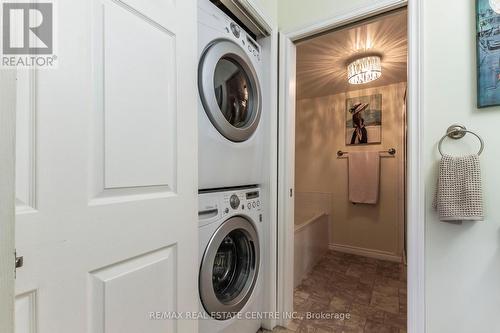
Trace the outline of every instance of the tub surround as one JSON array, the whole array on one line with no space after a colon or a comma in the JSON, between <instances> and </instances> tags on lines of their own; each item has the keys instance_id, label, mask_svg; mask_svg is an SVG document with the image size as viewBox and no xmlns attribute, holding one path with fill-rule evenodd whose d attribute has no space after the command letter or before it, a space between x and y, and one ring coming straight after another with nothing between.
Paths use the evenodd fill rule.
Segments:
<instances>
[{"instance_id":1,"label":"tub surround","mask_svg":"<svg viewBox=\"0 0 500 333\"><path fill-rule=\"evenodd\" d=\"M329 246L331 203L331 195L324 193L310 193L298 192L295 197L295 218L294 255L294 286L298 286L302 280L312 269L326 252Z\"/></svg>"}]
</instances>

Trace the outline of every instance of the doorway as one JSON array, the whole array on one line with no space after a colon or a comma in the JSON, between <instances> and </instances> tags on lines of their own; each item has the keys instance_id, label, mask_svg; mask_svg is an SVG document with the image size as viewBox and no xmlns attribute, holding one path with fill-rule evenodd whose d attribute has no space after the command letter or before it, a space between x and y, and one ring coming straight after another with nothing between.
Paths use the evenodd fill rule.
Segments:
<instances>
[{"instance_id":1,"label":"doorway","mask_svg":"<svg viewBox=\"0 0 500 333\"><path fill-rule=\"evenodd\" d=\"M329 20L301 30L282 34L280 40L280 81L289 83L281 86L280 121L280 185L278 246L278 309L288 313L294 313L294 290L302 279L297 277L297 271L303 268L310 273L318 263L354 260L353 265L348 275L363 275L363 270L356 272L355 268L363 268L362 263L370 262L381 268L371 268L384 274L382 266L391 267L392 274L402 274L406 276L404 264L394 266L394 261L406 262L405 247L405 216L408 217L409 270L415 274L408 282L408 328L405 320L398 321L397 328L418 332L423 332L423 257L416 254L422 250L423 229L416 219L422 208L420 186L416 182L420 173L414 169L419 153L419 144L413 145L418 137L419 117L410 113L408 139L411 147L406 154L406 96L419 97L418 80L408 87L404 80L390 82L379 79L380 85L356 94L354 89L337 93L337 101L334 96L337 88L317 77L313 79L314 73L335 76L334 69L328 66L328 56L321 52L327 48L325 40L329 34L365 25L384 17L406 14L406 5L395 1L391 6L376 6ZM380 155L380 182L384 186L384 180L393 175L387 162L397 163L392 171L397 171L396 182L400 184L390 200L397 208L397 230L393 235L396 240L392 249L387 250L371 245L363 246L354 231L362 225L345 217L360 217L356 211L367 211L363 204L353 205L348 199L348 193L338 193L348 191L348 151L377 151ZM351 145L353 127L348 128L348 99L371 98L370 103L377 104L377 92L398 99L401 106L399 123L393 121L392 115L387 114L386 119L391 124L375 132L368 127L375 142L355 147ZM410 78L418 78L415 64L418 58L418 41L415 27L418 8L410 2L408 30L409 56L404 56L404 73L408 72ZM315 253L300 248L298 255L315 259L312 264L294 255L296 231L306 229L304 225L312 220L314 228L304 233L312 235L313 239L300 239L301 244L314 244ZM299 67L301 60L301 45L310 42L314 43L315 38L324 42L312 47L311 55L323 55L322 68L313 68L319 61L305 60L305 71ZM388 128L394 129L398 125L401 135L398 143L390 144L384 139ZM316 98L323 98L321 89L329 89L324 118L306 119L321 112L321 103ZM316 177L318 188L331 186L329 191L306 189L311 177ZM319 156L313 149L324 150L323 143L328 140L328 154L320 154L324 161L317 161L311 156ZM331 196L342 197L344 208L343 216L337 215L341 209L330 207L338 201ZM304 132L317 134L323 131L324 137L313 138L304 136L302 125L314 128ZM296 147L304 143L305 153L300 162ZM406 311L405 286L401 289L402 309ZM306 209L298 208L297 201L302 202L303 207L314 206L311 214L305 213ZM409 102L409 110L418 110L417 98ZM393 92L381 92L381 87L395 84ZM305 85L301 82L302 71L309 75L309 83ZM416 200L409 203L405 215L405 198L406 194ZM346 67L357 58L357 54L341 63ZM371 304L374 290L368 291L365 301ZM282 324L301 325L295 320L282 320ZM338 127L341 134L329 132L333 123ZM340 109L337 120L331 118L333 109ZM379 192L381 201L388 199L382 188ZM306 174L305 179L296 179L297 172ZM365 123L375 117L371 114L364 117ZM409 173L405 175L407 161L410 165ZM355 237L349 241L342 237L347 235ZM318 253L323 253L325 260L318 259ZM338 221L346 222L344 231ZM392 74L386 71L385 79L390 78ZM303 108L307 109L306 114L298 114ZM359 38L363 34L358 32L352 35ZM374 50L368 56L380 55ZM297 262L302 263L304 267L297 268ZM335 178L333 185L327 178ZM321 238L324 246L317 246ZM392 148L395 148L396 154L392 155ZM373 234L374 229L365 233ZM398 309L400 295L398 289ZM350 269L347 264L345 273Z\"/></svg>"}]
</instances>

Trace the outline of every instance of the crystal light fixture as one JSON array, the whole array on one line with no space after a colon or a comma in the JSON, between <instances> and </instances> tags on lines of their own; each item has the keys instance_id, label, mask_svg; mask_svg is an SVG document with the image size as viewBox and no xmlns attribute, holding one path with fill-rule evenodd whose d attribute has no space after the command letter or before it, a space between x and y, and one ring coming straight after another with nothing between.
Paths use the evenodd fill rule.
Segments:
<instances>
[{"instance_id":1,"label":"crystal light fixture","mask_svg":"<svg viewBox=\"0 0 500 333\"><path fill-rule=\"evenodd\" d=\"M492 9L495 13L500 14L500 0L489 0L489 4Z\"/></svg>"},{"instance_id":2,"label":"crystal light fixture","mask_svg":"<svg viewBox=\"0 0 500 333\"><path fill-rule=\"evenodd\" d=\"M347 66L348 76L348 82L351 84L362 84L370 82L380 78L381 74L381 58L378 56L371 56L358 59L352 62Z\"/></svg>"}]
</instances>

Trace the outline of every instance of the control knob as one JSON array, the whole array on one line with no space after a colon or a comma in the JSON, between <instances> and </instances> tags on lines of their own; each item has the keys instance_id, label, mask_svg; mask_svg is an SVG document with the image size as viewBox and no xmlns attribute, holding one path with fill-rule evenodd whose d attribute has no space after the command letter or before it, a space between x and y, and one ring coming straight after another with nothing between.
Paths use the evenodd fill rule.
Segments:
<instances>
[{"instance_id":1,"label":"control knob","mask_svg":"<svg viewBox=\"0 0 500 333\"><path fill-rule=\"evenodd\" d=\"M230 27L233 34L236 38L240 38L240 31L241 33L240 27L235 24L236 23L231 22Z\"/></svg>"},{"instance_id":2,"label":"control knob","mask_svg":"<svg viewBox=\"0 0 500 333\"><path fill-rule=\"evenodd\" d=\"M240 200L237 195L233 194L230 198L230 205L233 209L237 209L238 208L240 204Z\"/></svg>"}]
</instances>

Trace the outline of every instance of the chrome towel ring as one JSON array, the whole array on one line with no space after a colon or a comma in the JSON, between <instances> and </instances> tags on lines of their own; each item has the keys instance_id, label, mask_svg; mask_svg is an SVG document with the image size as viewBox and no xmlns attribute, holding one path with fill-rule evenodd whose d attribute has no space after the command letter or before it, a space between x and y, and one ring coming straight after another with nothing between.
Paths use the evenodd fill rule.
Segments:
<instances>
[{"instance_id":1,"label":"chrome towel ring","mask_svg":"<svg viewBox=\"0 0 500 333\"><path fill-rule=\"evenodd\" d=\"M463 138L468 132L476 137L477 137L480 142L481 145L478 154L480 156L484 149L484 141L479 135L472 131L468 130L467 129L466 127L462 125L454 124L448 128L446 133L440 140L438 146L439 153L443 156L444 156L443 152L442 151L442 144L443 142L447 137L456 140Z\"/></svg>"}]
</instances>

